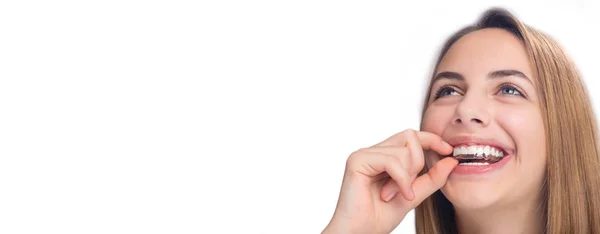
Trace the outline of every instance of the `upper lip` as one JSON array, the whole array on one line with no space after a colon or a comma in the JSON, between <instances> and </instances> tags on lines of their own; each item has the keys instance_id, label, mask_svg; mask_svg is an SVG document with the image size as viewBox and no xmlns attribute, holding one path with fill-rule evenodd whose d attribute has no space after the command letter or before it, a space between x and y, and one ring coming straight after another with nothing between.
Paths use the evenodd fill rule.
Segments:
<instances>
[{"instance_id":1,"label":"upper lip","mask_svg":"<svg viewBox=\"0 0 600 234\"><path fill-rule=\"evenodd\" d=\"M454 147L465 145L465 146L472 145L486 145L493 146L499 148L503 150L505 154L512 154L514 150L513 149L513 148L503 143L492 138L486 138L477 136L469 135L460 135L462 136L457 136L449 138L445 141L447 142Z\"/></svg>"}]
</instances>

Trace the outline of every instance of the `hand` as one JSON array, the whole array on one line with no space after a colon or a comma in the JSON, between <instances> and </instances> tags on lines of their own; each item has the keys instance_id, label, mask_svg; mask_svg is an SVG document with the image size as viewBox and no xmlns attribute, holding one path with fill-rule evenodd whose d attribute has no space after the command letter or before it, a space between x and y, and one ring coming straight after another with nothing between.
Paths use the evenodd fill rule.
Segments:
<instances>
[{"instance_id":1,"label":"hand","mask_svg":"<svg viewBox=\"0 0 600 234\"><path fill-rule=\"evenodd\" d=\"M399 133L374 146L361 149L351 154L347 160L345 172L337 205L334 215L323 233L389 233L394 230L403 219L407 213L444 185L451 171L458 165L458 161L451 157L446 157L434 165L427 173L417 177L425 163L423 150L432 150L442 155L447 155L453 152L453 147L434 134L427 132L418 132L410 129Z\"/></svg>"}]
</instances>

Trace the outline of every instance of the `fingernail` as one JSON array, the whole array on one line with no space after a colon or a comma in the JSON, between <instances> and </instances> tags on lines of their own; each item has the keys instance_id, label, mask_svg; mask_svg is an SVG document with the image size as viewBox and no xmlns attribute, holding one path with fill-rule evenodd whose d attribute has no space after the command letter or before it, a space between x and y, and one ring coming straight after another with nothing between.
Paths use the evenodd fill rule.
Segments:
<instances>
[{"instance_id":1,"label":"fingernail","mask_svg":"<svg viewBox=\"0 0 600 234\"><path fill-rule=\"evenodd\" d=\"M397 193L398 192L394 192L390 194L384 199L384 201L389 202Z\"/></svg>"}]
</instances>

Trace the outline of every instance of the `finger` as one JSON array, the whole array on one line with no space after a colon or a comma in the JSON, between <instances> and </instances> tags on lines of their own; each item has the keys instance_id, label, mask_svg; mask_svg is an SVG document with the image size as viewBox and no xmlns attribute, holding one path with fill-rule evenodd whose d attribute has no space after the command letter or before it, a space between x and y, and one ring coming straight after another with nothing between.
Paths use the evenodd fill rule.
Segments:
<instances>
[{"instance_id":1,"label":"finger","mask_svg":"<svg viewBox=\"0 0 600 234\"><path fill-rule=\"evenodd\" d=\"M400 189L399 185L392 178L391 180L387 181L382 188L380 194L381 199L387 202L394 198ZM412 175L411 178L411 185L415 180L417 175ZM414 192L414 187L413 190Z\"/></svg>"},{"instance_id":2,"label":"finger","mask_svg":"<svg viewBox=\"0 0 600 234\"><path fill-rule=\"evenodd\" d=\"M415 196L411 184L412 181L406 170L402 165L398 158L394 156L381 153L369 152L370 153L363 152L351 155L348 161L348 166L353 172L365 175L369 177L373 177L385 172L399 185L399 193L408 200L413 200Z\"/></svg>"},{"instance_id":3,"label":"finger","mask_svg":"<svg viewBox=\"0 0 600 234\"><path fill-rule=\"evenodd\" d=\"M391 179L385 183L380 192L380 197L383 201L388 202L398 195L399 190L400 192L400 187L397 182L392 179Z\"/></svg>"},{"instance_id":4,"label":"finger","mask_svg":"<svg viewBox=\"0 0 600 234\"><path fill-rule=\"evenodd\" d=\"M451 154L453 147L446 142L439 136L435 134L429 132L423 131L416 131L411 129L407 129L390 137L382 142L371 147L398 146L407 146L408 136L416 134L422 148L427 150L430 149L435 151L443 155Z\"/></svg>"},{"instance_id":5,"label":"finger","mask_svg":"<svg viewBox=\"0 0 600 234\"><path fill-rule=\"evenodd\" d=\"M400 141L396 141L395 143L403 143L406 144L399 147L406 146L406 147L410 153L410 157L405 157L406 153L394 148L399 146L393 144L393 142L383 143L376 147L366 148L371 150L389 154L401 157L401 161L406 165L410 165L409 173L411 176L419 173L424 166L424 154L423 150L432 150L437 152L442 155L446 155L451 153L454 149L448 143L444 142L442 138L435 134L427 132L417 132L409 129L403 132L402 131L403 137ZM389 143L393 145L388 145Z\"/></svg>"},{"instance_id":6,"label":"finger","mask_svg":"<svg viewBox=\"0 0 600 234\"><path fill-rule=\"evenodd\" d=\"M411 165L411 158L409 150L407 147L391 146L386 146L382 147L366 148L364 150L367 152L374 152L388 154L397 157L401 161L402 165ZM396 181L391 179L385 183L380 192L381 199L387 202L395 197L400 190L400 187ZM415 178L418 173L422 168L418 169L411 168L414 166L407 166L407 172L413 171L417 171L417 173L408 173L411 178L410 183L412 184Z\"/></svg>"},{"instance_id":7,"label":"finger","mask_svg":"<svg viewBox=\"0 0 600 234\"><path fill-rule=\"evenodd\" d=\"M458 164L458 160L451 157L446 157L435 164L427 173L422 175L417 178L412 185L413 189L415 193L415 199L413 203L415 207L419 204L425 199L445 185L446 182L449 175L452 171Z\"/></svg>"},{"instance_id":8,"label":"finger","mask_svg":"<svg viewBox=\"0 0 600 234\"><path fill-rule=\"evenodd\" d=\"M424 161L423 144L429 145L434 144L435 140L430 138L436 138L430 136L426 133L421 134L422 143L419 137L415 131L408 131L406 138L406 143L410 153L410 168L408 172L410 176L417 175L422 169L424 165ZM436 136L438 135L430 134Z\"/></svg>"},{"instance_id":9,"label":"finger","mask_svg":"<svg viewBox=\"0 0 600 234\"><path fill-rule=\"evenodd\" d=\"M422 169L424 165L424 154L421 143L418 138L417 132L413 131L405 131L405 140L407 147L401 146L381 146L364 149L370 152L379 152L384 153L398 157L402 161L403 165L409 165L408 173L412 176L418 174ZM427 146L431 144L425 135L424 142Z\"/></svg>"},{"instance_id":10,"label":"finger","mask_svg":"<svg viewBox=\"0 0 600 234\"><path fill-rule=\"evenodd\" d=\"M442 178L442 180L438 179L429 180L433 185L429 186L431 192L422 189L424 183L415 181L415 176L412 177L413 185L413 190L417 196L415 200L415 206L422 202L424 199L432 194L444 185L446 181L448 176L451 172L454 167L458 164L456 160L451 160L447 159L439 161L429 172L430 178ZM383 200L387 202L394 198L400 189L397 183L392 180L390 180L382 187L380 196ZM425 198L421 198L422 196L420 191L424 191ZM420 177L427 176L427 174ZM456 161L454 163L451 161Z\"/></svg>"},{"instance_id":11,"label":"finger","mask_svg":"<svg viewBox=\"0 0 600 234\"><path fill-rule=\"evenodd\" d=\"M392 179L393 182L394 180L399 187L399 193L407 200L414 200L416 196L412 187L412 180L409 175L407 170L404 169L398 166L394 166L390 165L386 168L387 173L389 174ZM396 158L392 158L395 159L392 161L394 161L398 160Z\"/></svg>"},{"instance_id":12,"label":"finger","mask_svg":"<svg viewBox=\"0 0 600 234\"><path fill-rule=\"evenodd\" d=\"M422 132L416 132L417 137L421 147L424 150L432 150L440 154L441 155L447 155L453 152L453 148L450 144L446 142L439 136L435 134L429 132L425 132L421 131Z\"/></svg>"}]
</instances>

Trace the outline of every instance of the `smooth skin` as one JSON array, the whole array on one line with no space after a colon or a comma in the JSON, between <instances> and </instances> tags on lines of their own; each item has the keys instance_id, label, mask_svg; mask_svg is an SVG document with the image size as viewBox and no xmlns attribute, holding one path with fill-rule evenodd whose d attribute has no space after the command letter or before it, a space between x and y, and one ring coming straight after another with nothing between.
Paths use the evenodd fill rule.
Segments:
<instances>
[{"instance_id":1,"label":"smooth skin","mask_svg":"<svg viewBox=\"0 0 600 234\"><path fill-rule=\"evenodd\" d=\"M417 177L418 173L422 170L425 164L424 155L424 150L430 150L441 155L448 155L452 153L454 147L443 141L440 136L427 132L408 129L394 135L382 142L371 147L361 149L351 154L348 159L336 210L328 226L324 229L323 233L389 233L397 227L409 211L413 209L436 191L443 187L451 171L458 165L458 161L450 156L439 161L425 174Z\"/></svg>"},{"instance_id":2,"label":"smooth skin","mask_svg":"<svg viewBox=\"0 0 600 234\"><path fill-rule=\"evenodd\" d=\"M439 189L452 204L455 212L457 228L463 233L541 233L545 224L540 208L544 199L540 194L546 171L546 151L544 126L537 89L537 85L525 46L516 36L502 29L490 28L476 31L462 37L448 51L438 66L437 77L441 73L455 73L461 76L446 74L432 84L431 100L423 116L422 132L407 130L391 137L378 145L356 151L348 159L340 196L334 215L323 233L388 233L395 229L409 211L417 206L426 198ZM461 174L450 173L459 163L451 157L440 157L452 153L453 148L445 143L442 139L450 140L454 137L467 135L496 140L514 151L513 155L505 165L496 170L480 174ZM428 174L414 178L425 165L430 169Z\"/></svg>"}]
</instances>

